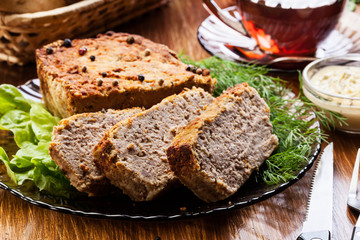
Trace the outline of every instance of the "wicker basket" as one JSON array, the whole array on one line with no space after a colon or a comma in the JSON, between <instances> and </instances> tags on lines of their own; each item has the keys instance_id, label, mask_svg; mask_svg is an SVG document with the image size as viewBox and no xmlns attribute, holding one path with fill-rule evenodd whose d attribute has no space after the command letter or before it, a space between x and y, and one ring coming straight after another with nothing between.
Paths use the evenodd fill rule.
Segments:
<instances>
[{"instance_id":1,"label":"wicker basket","mask_svg":"<svg viewBox=\"0 0 360 240\"><path fill-rule=\"evenodd\" d=\"M19 14L10 14L0 13L0 61L5 61L11 64L17 64L21 65L35 60L34 55L35 49L47 43L63 38L86 37L93 36L99 33L103 32L144 13L168 2L170 0L85 0L68 6L42 12Z\"/></svg>"}]
</instances>

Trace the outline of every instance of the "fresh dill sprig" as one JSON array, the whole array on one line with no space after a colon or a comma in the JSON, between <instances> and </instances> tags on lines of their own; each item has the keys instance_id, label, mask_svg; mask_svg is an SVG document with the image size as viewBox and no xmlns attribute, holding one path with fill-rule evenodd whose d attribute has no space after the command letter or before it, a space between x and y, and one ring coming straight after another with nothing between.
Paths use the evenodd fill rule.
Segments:
<instances>
[{"instance_id":1,"label":"fresh dill sprig","mask_svg":"<svg viewBox=\"0 0 360 240\"><path fill-rule=\"evenodd\" d=\"M271 110L270 117L273 127L273 131L277 136L279 140L279 145L272 155L266 160L264 165L258 173L256 178L261 179L266 183L270 185L288 181L296 177L298 173L308 162L311 154L315 147L321 140L325 140L325 134L316 126L318 119L325 127L330 128L334 126L336 120L344 120L341 116L326 110L317 108L301 93L297 96L292 96L291 89L285 86L285 81L266 75L268 71L265 67L253 65L241 65L231 61L221 59L216 57L212 57L196 62L184 56L179 56L183 62L197 66L201 68L208 68L211 72L211 76L217 79L217 83L214 92L214 96L218 96L225 90L239 83L246 82L251 86L255 88L268 104Z\"/></svg>"}]
</instances>

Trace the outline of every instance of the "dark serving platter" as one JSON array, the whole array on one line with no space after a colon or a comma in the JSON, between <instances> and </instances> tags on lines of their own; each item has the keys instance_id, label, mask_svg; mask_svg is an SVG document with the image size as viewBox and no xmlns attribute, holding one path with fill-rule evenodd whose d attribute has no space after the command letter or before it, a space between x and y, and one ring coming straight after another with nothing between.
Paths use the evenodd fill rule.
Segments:
<instances>
[{"instance_id":1,"label":"dark serving platter","mask_svg":"<svg viewBox=\"0 0 360 240\"><path fill-rule=\"evenodd\" d=\"M310 169L320 152L321 143L318 142L314 144L311 156L309 157L308 162L297 174L297 178L281 184L275 185L268 185L261 181L257 182L254 175L232 196L227 199L213 203L206 203L200 200L189 190L183 187L174 190L153 201L140 203L132 201L126 196L119 192L105 197L78 197L70 199L60 198L56 198L40 193L39 191L28 186L18 186L7 176L5 166L0 163L0 187L8 191L12 194L34 205L60 212L89 217L106 218L129 220L160 220L183 219L217 213L222 213L233 209L245 207L266 199L284 190L304 176L306 172ZM35 80L27 83L19 88L24 94L24 89L37 91L38 82ZM0 140L3 147L14 149L15 144L10 137ZM36 93L28 92L32 97L36 98ZM317 124L316 128L320 128Z\"/></svg>"}]
</instances>

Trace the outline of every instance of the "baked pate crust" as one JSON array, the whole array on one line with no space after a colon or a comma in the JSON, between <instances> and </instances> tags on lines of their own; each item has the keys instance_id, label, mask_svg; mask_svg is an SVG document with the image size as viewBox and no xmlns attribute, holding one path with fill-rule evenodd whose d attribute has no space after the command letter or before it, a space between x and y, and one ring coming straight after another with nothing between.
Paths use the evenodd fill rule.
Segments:
<instances>
[{"instance_id":1,"label":"baked pate crust","mask_svg":"<svg viewBox=\"0 0 360 240\"><path fill-rule=\"evenodd\" d=\"M105 195L109 194L112 186L95 164L92 152L96 144L103 136L107 130L113 126L119 121L123 120L141 111L141 107L123 110L110 110L92 113L85 113L74 115L60 121L59 125L54 127L53 132L52 141L49 148L50 155L55 162L63 172L67 176L74 187L81 192L85 192L90 196Z\"/></svg>"},{"instance_id":2,"label":"baked pate crust","mask_svg":"<svg viewBox=\"0 0 360 240\"><path fill-rule=\"evenodd\" d=\"M179 93L185 88L200 87L211 93L217 80L211 78L208 70L196 72L187 70L187 65L181 62L173 51L164 45L156 43L137 35L130 35L126 33L108 33L93 39L77 39L73 40L70 47L66 47L63 40L54 42L36 50L37 69L41 90L46 107L55 115L64 118L77 113L99 111L104 108L123 109L138 106L148 108L159 102L165 97Z\"/></svg>"},{"instance_id":3,"label":"baked pate crust","mask_svg":"<svg viewBox=\"0 0 360 240\"><path fill-rule=\"evenodd\" d=\"M259 95L256 90L243 83L229 89L213 101L200 116L189 122L185 127L180 130L173 140L171 145L167 150L167 155L171 169L184 185L188 187L193 193L206 202L213 202L225 199L235 193L250 176L271 154L278 144L278 139L272 132L272 126L269 119L270 110L266 103Z\"/></svg>"},{"instance_id":4,"label":"baked pate crust","mask_svg":"<svg viewBox=\"0 0 360 240\"><path fill-rule=\"evenodd\" d=\"M200 88L194 88L191 90L185 90L180 94L167 97L160 102L149 109L136 114L129 118L120 122L107 132L102 139L94 149L95 161L97 165L114 186L118 187L134 201L149 201L159 196L171 188L178 180L170 169L166 156L166 148L170 145L172 140L179 128L185 126L187 122L200 114L213 99L211 95Z\"/></svg>"}]
</instances>

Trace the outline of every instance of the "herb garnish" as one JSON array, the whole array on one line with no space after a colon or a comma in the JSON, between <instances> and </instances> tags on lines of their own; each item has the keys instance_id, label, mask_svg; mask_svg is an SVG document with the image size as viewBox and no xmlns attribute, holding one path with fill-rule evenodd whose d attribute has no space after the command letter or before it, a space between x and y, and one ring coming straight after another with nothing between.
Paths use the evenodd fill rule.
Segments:
<instances>
[{"instance_id":1,"label":"herb garnish","mask_svg":"<svg viewBox=\"0 0 360 240\"><path fill-rule=\"evenodd\" d=\"M278 78L267 76L268 71L265 67L253 65L241 65L234 62L213 57L197 62L191 60L181 55L182 62L204 68L211 70L211 76L217 78L217 84L214 92L214 96L218 96L229 87L231 87L238 83L246 82L251 86L257 89L259 93L267 102L271 110L271 114L270 119L273 125L273 130L279 139L279 146L272 155L265 162L265 166L258 173L258 177L268 184L277 184L295 178L297 174L307 163L312 151L312 147L317 143L325 139L324 133L313 125L318 120L329 128L335 125L335 120L344 121L338 114L322 109L314 108L313 104L301 93L295 98L290 97L291 89L285 86L285 81ZM317 119L313 118L316 113Z\"/></svg>"}]
</instances>

